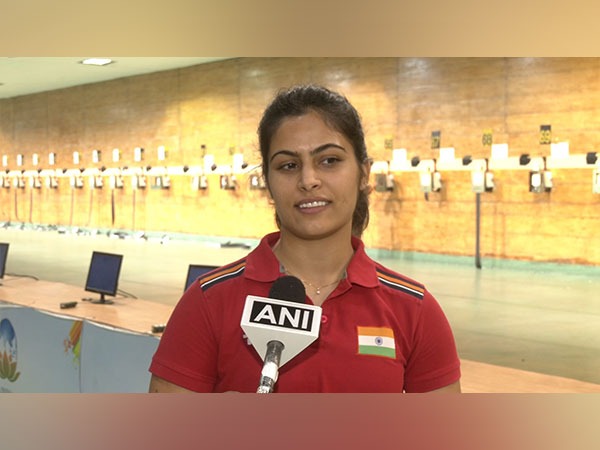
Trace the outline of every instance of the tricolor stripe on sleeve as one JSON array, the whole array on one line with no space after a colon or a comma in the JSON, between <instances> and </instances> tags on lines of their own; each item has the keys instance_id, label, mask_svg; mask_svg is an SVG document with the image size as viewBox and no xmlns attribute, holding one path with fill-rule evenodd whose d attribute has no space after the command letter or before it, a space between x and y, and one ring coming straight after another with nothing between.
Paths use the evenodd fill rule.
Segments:
<instances>
[{"instance_id":1,"label":"tricolor stripe on sleeve","mask_svg":"<svg viewBox=\"0 0 600 450\"><path fill-rule=\"evenodd\" d=\"M203 277L199 280L202 290L205 291L211 287L222 282L236 277L241 275L244 271L246 263L245 259L237 262L208 273Z\"/></svg>"},{"instance_id":2,"label":"tricolor stripe on sleeve","mask_svg":"<svg viewBox=\"0 0 600 450\"><path fill-rule=\"evenodd\" d=\"M377 275L380 282L385 285L392 288L406 293L419 299L423 299L425 290L424 286L420 284L394 273L386 271L378 267L377 270Z\"/></svg>"}]
</instances>

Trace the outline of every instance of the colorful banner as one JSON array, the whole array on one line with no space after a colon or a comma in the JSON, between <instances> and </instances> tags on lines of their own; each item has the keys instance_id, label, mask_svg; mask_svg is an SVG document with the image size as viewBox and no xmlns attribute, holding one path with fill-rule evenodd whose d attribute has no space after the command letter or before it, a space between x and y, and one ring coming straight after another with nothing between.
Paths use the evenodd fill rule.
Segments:
<instances>
[{"instance_id":1,"label":"colorful banner","mask_svg":"<svg viewBox=\"0 0 600 450\"><path fill-rule=\"evenodd\" d=\"M0 303L0 393L136 393L147 392L150 379L148 367L160 340L155 336L134 333L86 321L39 311L31 308Z\"/></svg>"},{"instance_id":2,"label":"colorful banner","mask_svg":"<svg viewBox=\"0 0 600 450\"><path fill-rule=\"evenodd\" d=\"M83 321L48 314L29 308L0 305L0 392L33 393L71 393L80 391L80 335Z\"/></svg>"}]
</instances>

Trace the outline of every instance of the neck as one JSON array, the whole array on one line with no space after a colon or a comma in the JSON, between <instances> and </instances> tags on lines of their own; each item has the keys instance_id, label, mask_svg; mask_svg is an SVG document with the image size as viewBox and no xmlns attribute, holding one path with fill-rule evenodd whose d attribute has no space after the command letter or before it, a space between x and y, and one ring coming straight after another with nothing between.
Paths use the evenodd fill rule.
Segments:
<instances>
[{"instance_id":1,"label":"neck","mask_svg":"<svg viewBox=\"0 0 600 450\"><path fill-rule=\"evenodd\" d=\"M309 296L317 301L322 301L336 287L338 283L345 275L346 268L354 252L350 236L338 237L312 241L302 240L282 233L280 241L274 246L273 251L284 268L287 274L295 276L303 282Z\"/></svg>"}]
</instances>

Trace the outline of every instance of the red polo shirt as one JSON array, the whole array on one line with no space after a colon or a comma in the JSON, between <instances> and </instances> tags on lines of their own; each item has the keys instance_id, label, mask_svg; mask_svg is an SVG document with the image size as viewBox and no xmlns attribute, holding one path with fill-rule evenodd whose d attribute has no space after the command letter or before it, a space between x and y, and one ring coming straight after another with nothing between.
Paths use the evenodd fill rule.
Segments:
<instances>
[{"instance_id":1,"label":"red polo shirt","mask_svg":"<svg viewBox=\"0 0 600 450\"><path fill-rule=\"evenodd\" d=\"M420 284L380 265L366 255L362 241L353 238L354 255L347 269L347 276L322 304L322 322L318 339L281 368L274 392L425 392L452 384L460 379L460 365L452 332L446 318L434 297ZM262 367L262 356L248 343L240 326L240 321L247 294L267 297L274 281L281 276L279 263L271 249L280 236L278 232L264 237L257 248L242 259L203 276L186 291L173 311L150 367L152 373L177 385L199 392L222 392L227 391L256 392Z\"/></svg>"}]
</instances>

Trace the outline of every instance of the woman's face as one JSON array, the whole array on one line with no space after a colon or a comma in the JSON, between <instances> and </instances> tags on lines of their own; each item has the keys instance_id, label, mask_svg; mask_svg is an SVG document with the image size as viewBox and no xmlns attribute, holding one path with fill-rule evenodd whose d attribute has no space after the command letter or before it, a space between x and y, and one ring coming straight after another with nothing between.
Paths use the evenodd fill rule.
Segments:
<instances>
[{"instance_id":1,"label":"woman's face","mask_svg":"<svg viewBox=\"0 0 600 450\"><path fill-rule=\"evenodd\" d=\"M317 113L311 112L304 115L285 119L273 136L269 150L269 166L267 181L280 223L281 234L290 233L299 238L311 240L324 238L339 233L346 233L349 239L352 229L352 220L359 189L366 187L368 175L368 164L358 164L352 144L341 134L328 126Z\"/></svg>"}]
</instances>

